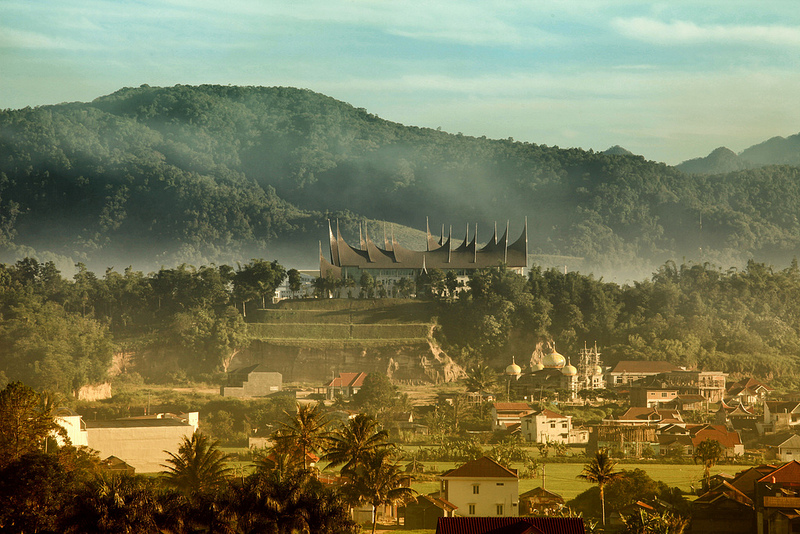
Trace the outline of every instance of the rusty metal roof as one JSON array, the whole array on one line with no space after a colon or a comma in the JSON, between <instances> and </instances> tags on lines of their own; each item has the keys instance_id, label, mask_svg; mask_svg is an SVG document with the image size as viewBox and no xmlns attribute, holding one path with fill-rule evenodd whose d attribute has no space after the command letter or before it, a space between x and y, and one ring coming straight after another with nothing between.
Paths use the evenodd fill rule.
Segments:
<instances>
[{"instance_id":1,"label":"rusty metal roof","mask_svg":"<svg viewBox=\"0 0 800 534\"><path fill-rule=\"evenodd\" d=\"M583 518L540 517L441 517L438 521L436 534L585 534Z\"/></svg>"}]
</instances>

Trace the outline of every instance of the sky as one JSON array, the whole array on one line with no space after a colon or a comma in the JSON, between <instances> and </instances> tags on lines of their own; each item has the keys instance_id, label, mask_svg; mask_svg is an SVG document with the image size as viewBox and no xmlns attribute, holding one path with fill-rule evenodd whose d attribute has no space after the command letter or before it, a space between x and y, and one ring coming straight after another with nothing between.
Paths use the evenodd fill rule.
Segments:
<instances>
[{"instance_id":1,"label":"sky","mask_svg":"<svg viewBox=\"0 0 800 534\"><path fill-rule=\"evenodd\" d=\"M334 97L392 121L450 132L601 151L617 144L648 159L675 164L725 146L736 152L775 136L800 133L800 11L794 1L646 2L593 0L558 1L340 0L277 1L265 0L0 0L0 108L12 109L74 101L89 101L124 87L206 83L217 84L302 87Z\"/></svg>"}]
</instances>

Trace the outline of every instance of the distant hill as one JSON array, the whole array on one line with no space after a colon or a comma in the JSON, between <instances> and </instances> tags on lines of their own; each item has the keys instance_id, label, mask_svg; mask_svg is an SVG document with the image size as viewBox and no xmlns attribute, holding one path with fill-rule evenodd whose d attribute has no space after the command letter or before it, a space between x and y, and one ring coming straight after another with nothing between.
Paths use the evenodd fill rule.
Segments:
<instances>
[{"instance_id":1,"label":"distant hill","mask_svg":"<svg viewBox=\"0 0 800 534\"><path fill-rule=\"evenodd\" d=\"M721 177L688 174L613 146L610 154L448 133L390 122L359 108L312 91L285 87L179 86L164 88L144 86L124 89L90 102L0 111L0 261L31 254L68 265L80 260L96 270L131 265L147 271L163 265L227 263L263 257L301 268L313 268L328 239L327 220L338 220L343 235L357 245L360 221L369 220L372 239L382 244L384 230L411 248L423 247L426 219L437 236L443 227L460 243L468 226L471 240L477 227L479 244L491 238L495 222L502 233L508 220L511 239L518 237L527 218L530 255L579 258L584 269L616 279L646 276L668 259L707 261L727 267L754 257L766 262L787 263L800 249L798 170L791 166L737 171Z\"/></svg>"},{"instance_id":2,"label":"distant hill","mask_svg":"<svg viewBox=\"0 0 800 534\"><path fill-rule=\"evenodd\" d=\"M742 158L726 147L721 147L712 151L707 157L688 160L675 167L686 173L701 174L719 174L737 171L755 167L751 162Z\"/></svg>"},{"instance_id":3,"label":"distant hill","mask_svg":"<svg viewBox=\"0 0 800 534\"><path fill-rule=\"evenodd\" d=\"M749 147L737 155L732 151L724 147L720 147L704 158L697 158L685 161L675 167L684 172L698 174L718 174L772 165L783 165L800 166L800 133L787 138L779 137L774 137L762 143Z\"/></svg>"},{"instance_id":4,"label":"distant hill","mask_svg":"<svg viewBox=\"0 0 800 534\"><path fill-rule=\"evenodd\" d=\"M789 165L796 166L800 165L800 134L796 134L786 138L780 137L774 137L764 142L748 148L741 153L740 157L756 165Z\"/></svg>"},{"instance_id":5,"label":"distant hill","mask_svg":"<svg viewBox=\"0 0 800 534\"><path fill-rule=\"evenodd\" d=\"M624 148L618 145L615 145L602 152L603 154L608 155L634 156L635 154Z\"/></svg>"}]
</instances>

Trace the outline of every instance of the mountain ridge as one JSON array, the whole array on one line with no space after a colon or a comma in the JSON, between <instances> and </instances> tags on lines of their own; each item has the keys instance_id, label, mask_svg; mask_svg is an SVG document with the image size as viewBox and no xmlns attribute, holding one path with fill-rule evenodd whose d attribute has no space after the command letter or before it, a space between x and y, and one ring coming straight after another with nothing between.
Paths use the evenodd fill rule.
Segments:
<instances>
[{"instance_id":1,"label":"mountain ridge","mask_svg":"<svg viewBox=\"0 0 800 534\"><path fill-rule=\"evenodd\" d=\"M283 87L182 86L125 88L90 102L0 111L0 243L3 260L28 253L100 265L135 265L231 263L262 256L305 268L313 266L328 237L327 221L338 219L344 236L356 244L361 220L384 221L416 241L428 217L432 229L453 227L457 236L466 225L471 240L478 227L478 242L489 240L493 223L509 221L514 236L528 220L529 252L540 257L576 257L594 273L619 279L647 276L669 259L708 261L727 268L757 257L770 262L789 262L800 244L800 225L791 216L800 209L796 167L780 166L736 170L723 178L690 174L612 146L613 154L449 133L391 122L351 105L309 90ZM768 191L752 187L755 183L772 183ZM369 230L374 236L384 224L379 221Z\"/></svg>"}]
</instances>

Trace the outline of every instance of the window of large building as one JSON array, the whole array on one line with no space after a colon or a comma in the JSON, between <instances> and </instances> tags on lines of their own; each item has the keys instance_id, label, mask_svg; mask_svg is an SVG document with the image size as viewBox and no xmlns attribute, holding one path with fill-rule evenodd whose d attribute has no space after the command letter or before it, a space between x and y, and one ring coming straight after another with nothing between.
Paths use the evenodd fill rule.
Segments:
<instances>
[{"instance_id":1,"label":"window of large building","mask_svg":"<svg viewBox=\"0 0 800 534\"><path fill-rule=\"evenodd\" d=\"M503 516L504 514L504 505L502 504L497 504L496 506L497 516Z\"/></svg>"},{"instance_id":2,"label":"window of large building","mask_svg":"<svg viewBox=\"0 0 800 534\"><path fill-rule=\"evenodd\" d=\"M476 505L474 504L469 504L468 507L468 511L469 515L475 515Z\"/></svg>"},{"instance_id":3,"label":"window of large building","mask_svg":"<svg viewBox=\"0 0 800 534\"><path fill-rule=\"evenodd\" d=\"M473 491L473 494L479 494L480 492L480 487L478 484L474 484L472 487Z\"/></svg>"}]
</instances>

